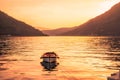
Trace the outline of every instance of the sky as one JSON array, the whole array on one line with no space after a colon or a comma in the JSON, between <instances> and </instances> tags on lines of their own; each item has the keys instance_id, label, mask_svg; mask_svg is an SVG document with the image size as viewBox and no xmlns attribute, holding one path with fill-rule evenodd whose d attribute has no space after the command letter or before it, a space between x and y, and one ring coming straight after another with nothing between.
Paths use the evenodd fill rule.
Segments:
<instances>
[{"instance_id":1,"label":"sky","mask_svg":"<svg viewBox=\"0 0 120 80\"><path fill-rule=\"evenodd\" d=\"M11 16L15 18L33 26L36 28L40 28L42 27L48 29L54 29L64 27L72 27L80 25L84 23L90 19L95 17L103 13L108 10L115 4L119 2L120 2L120 0L0 0L0 10L1 10Z\"/></svg>"}]
</instances>

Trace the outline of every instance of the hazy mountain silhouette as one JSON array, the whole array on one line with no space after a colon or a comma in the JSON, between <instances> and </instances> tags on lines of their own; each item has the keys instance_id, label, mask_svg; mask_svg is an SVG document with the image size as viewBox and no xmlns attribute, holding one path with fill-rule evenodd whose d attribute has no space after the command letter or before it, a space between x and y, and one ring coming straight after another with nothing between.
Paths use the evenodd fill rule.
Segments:
<instances>
[{"instance_id":1,"label":"hazy mountain silhouette","mask_svg":"<svg viewBox=\"0 0 120 80\"><path fill-rule=\"evenodd\" d=\"M20 36L42 36L46 35L44 34L40 31L25 23L17 20L13 18L5 13L1 11L0 12L0 35L5 35Z\"/></svg>"},{"instance_id":2,"label":"hazy mountain silhouette","mask_svg":"<svg viewBox=\"0 0 120 80\"><path fill-rule=\"evenodd\" d=\"M36 27L37 29L41 31L46 30L50 30L52 28L42 27L38 26L40 27Z\"/></svg>"},{"instance_id":3,"label":"hazy mountain silhouette","mask_svg":"<svg viewBox=\"0 0 120 80\"><path fill-rule=\"evenodd\" d=\"M73 27L71 28L61 28L49 30L42 30L42 32L48 35L52 36L61 35L59 34L64 33L71 30L75 29L77 27Z\"/></svg>"},{"instance_id":4,"label":"hazy mountain silhouette","mask_svg":"<svg viewBox=\"0 0 120 80\"><path fill-rule=\"evenodd\" d=\"M61 35L65 35L80 36L90 36L88 35L97 36L95 35L100 36L120 36L120 3L119 3L115 5L109 10L103 14L100 14L102 15L96 17L81 25L75 29L72 30L61 34Z\"/></svg>"}]
</instances>

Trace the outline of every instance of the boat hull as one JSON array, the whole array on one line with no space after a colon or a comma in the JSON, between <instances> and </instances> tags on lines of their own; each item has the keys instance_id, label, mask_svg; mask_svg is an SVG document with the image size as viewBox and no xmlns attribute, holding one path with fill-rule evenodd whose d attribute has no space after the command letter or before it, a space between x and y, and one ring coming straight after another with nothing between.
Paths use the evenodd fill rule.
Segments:
<instances>
[{"instance_id":1,"label":"boat hull","mask_svg":"<svg viewBox=\"0 0 120 80\"><path fill-rule=\"evenodd\" d=\"M56 68L59 63L53 62L47 62L43 61L42 63L41 61L41 64L44 68L48 70L52 70L52 69Z\"/></svg>"},{"instance_id":2,"label":"boat hull","mask_svg":"<svg viewBox=\"0 0 120 80\"><path fill-rule=\"evenodd\" d=\"M51 58L47 57L45 58L44 56L43 61L44 62L56 62L56 58L53 58L49 57Z\"/></svg>"}]
</instances>

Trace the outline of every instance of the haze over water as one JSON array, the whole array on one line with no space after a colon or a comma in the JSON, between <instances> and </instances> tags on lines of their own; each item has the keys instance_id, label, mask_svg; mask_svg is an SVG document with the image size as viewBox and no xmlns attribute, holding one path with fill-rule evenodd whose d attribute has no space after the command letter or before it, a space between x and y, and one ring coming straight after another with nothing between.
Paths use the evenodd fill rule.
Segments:
<instances>
[{"instance_id":1,"label":"haze over water","mask_svg":"<svg viewBox=\"0 0 120 80\"><path fill-rule=\"evenodd\" d=\"M71 37L66 37L60 36L58 37L0 37L0 80L106 80L107 76L108 76L112 73L117 71L116 70L120 68L120 37ZM49 51L53 51L57 53L60 58L58 59L59 65L52 71L47 71L41 66L40 62L42 61L40 58L42 54Z\"/></svg>"}]
</instances>

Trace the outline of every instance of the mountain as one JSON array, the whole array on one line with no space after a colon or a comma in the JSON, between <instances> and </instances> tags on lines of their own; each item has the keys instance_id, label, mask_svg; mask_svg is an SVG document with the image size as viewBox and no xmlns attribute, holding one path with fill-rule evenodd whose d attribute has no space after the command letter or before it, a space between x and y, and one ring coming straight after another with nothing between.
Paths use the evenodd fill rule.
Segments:
<instances>
[{"instance_id":1,"label":"mountain","mask_svg":"<svg viewBox=\"0 0 120 80\"><path fill-rule=\"evenodd\" d=\"M119 3L115 5L111 8L111 9L104 13L96 17L81 25L77 27L77 28L67 32L61 34L61 35L74 36L90 36L88 35L97 36L120 36L120 3Z\"/></svg>"},{"instance_id":2,"label":"mountain","mask_svg":"<svg viewBox=\"0 0 120 80\"><path fill-rule=\"evenodd\" d=\"M75 29L77 27L73 27L71 28L61 28L49 30L42 30L42 32L48 35L52 36L61 35L59 34L64 33L71 30Z\"/></svg>"},{"instance_id":3,"label":"mountain","mask_svg":"<svg viewBox=\"0 0 120 80\"><path fill-rule=\"evenodd\" d=\"M4 35L19 36L45 36L45 34L44 34L40 31L25 23L17 20L13 18L5 13L1 11L0 12L0 35Z\"/></svg>"},{"instance_id":4,"label":"mountain","mask_svg":"<svg viewBox=\"0 0 120 80\"><path fill-rule=\"evenodd\" d=\"M36 27L37 29L42 31L43 30L50 30L50 28L42 27Z\"/></svg>"}]
</instances>

